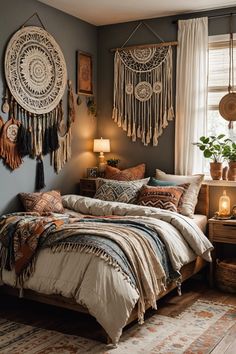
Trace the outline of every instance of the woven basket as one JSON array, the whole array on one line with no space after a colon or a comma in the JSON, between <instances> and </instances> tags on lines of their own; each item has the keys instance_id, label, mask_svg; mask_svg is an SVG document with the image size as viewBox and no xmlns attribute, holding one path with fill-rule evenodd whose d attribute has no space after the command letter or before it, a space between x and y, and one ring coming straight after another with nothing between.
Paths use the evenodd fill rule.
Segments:
<instances>
[{"instance_id":1,"label":"woven basket","mask_svg":"<svg viewBox=\"0 0 236 354\"><path fill-rule=\"evenodd\" d=\"M217 286L222 290L227 292L236 293L236 259L226 259L228 260L223 260L221 261L217 260L216 263L216 273L215 271L216 282Z\"/></svg>"}]
</instances>

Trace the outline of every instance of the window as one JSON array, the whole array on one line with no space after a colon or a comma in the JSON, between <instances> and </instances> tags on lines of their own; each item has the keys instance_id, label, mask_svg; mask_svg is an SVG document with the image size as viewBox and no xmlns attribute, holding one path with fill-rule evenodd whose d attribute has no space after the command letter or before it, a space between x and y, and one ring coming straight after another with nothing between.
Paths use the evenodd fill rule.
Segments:
<instances>
[{"instance_id":1,"label":"window","mask_svg":"<svg viewBox=\"0 0 236 354\"><path fill-rule=\"evenodd\" d=\"M222 97L228 93L229 77L229 34L225 35L211 36L209 38L209 56L208 79L208 104L206 128L206 136L213 135L225 134L225 136L230 138L236 142L236 121L234 122L233 129L229 130L228 125L229 122L222 117L219 112L219 103ZM234 90L236 90L236 39L234 39L234 71L235 75ZM204 171L205 175L209 175L209 161L204 158ZM236 38L235 34L233 38Z\"/></svg>"},{"instance_id":2,"label":"window","mask_svg":"<svg viewBox=\"0 0 236 354\"><path fill-rule=\"evenodd\" d=\"M224 95L228 93L229 75L229 34L227 35L223 35L213 36L209 37L209 63L208 86L208 104L207 127L207 135L217 135L222 133L236 141L236 120L234 123L234 128L230 130L228 128L228 122L220 115L219 110L219 104L220 100ZM236 91L236 35L234 35L234 75L235 79L234 86L234 91Z\"/></svg>"}]
</instances>

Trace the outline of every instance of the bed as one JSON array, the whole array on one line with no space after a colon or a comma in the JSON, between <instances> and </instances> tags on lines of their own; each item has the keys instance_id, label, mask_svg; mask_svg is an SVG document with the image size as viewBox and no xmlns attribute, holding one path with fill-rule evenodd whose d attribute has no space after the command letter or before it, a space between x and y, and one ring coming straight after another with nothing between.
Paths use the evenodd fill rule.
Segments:
<instances>
[{"instance_id":1,"label":"bed","mask_svg":"<svg viewBox=\"0 0 236 354\"><path fill-rule=\"evenodd\" d=\"M148 275L146 280L147 284L145 289L146 293L141 297L141 287L137 288L124 271L120 268L118 263L106 258L106 253L102 256L94 253L88 248L84 250L61 248L59 253L57 248L44 248L37 253L32 274L16 286L16 274L14 270L7 270L2 268L2 283L1 290L6 293L21 296L30 299L75 310L75 311L88 313L96 318L106 332L108 338L113 344L117 344L122 333L122 329L129 323L138 319L141 324L143 320L144 308L155 307L156 301L175 288L181 291L181 283L201 270L211 259L210 253L213 247L203 234L206 230L208 210L208 189L207 185L202 185L196 209L195 221L177 214L152 208L113 202L99 201L95 199L72 195L64 196L63 203L66 210L66 214L81 219L84 214L88 215L86 222L96 228L97 233L108 231L117 223L137 223L139 228L141 222L162 234L161 227L163 225L162 241L168 249L171 266L174 270L181 273L168 283L163 281L162 267L157 265L155 260L151 265L156 272L156 276ZM155 290L155 299L153 293L149 294L147 288L152 286ZM148 271L144 267L141 278L146 276ZM142 257L146 257L145 252L152 254L152 250L146 249ZM106 215L112 215L112 219L106 219ZM182 248L186 249L186 254L180 252ZM157 282L153 285L153 278L157 278Z\"/></svg>"}]
</instances>

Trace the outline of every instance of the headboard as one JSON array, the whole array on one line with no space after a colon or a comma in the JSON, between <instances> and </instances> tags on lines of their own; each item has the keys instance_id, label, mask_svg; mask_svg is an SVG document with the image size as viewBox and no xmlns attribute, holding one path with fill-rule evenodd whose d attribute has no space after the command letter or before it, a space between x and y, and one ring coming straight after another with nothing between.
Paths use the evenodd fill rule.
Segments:
<instances>
[{"instance_id":1,"label":"headboard","mask_svg":"<svg viewBox=\"0 0 236 354\"><path fill-rule=\"evenodd\" d=\"M198 202L195 209L195 214L199 214L206 215L208 218L209 214L209 186L205 184L202 184L201 188L199 192L198 198Z\"/></svg>"}]
</instances>

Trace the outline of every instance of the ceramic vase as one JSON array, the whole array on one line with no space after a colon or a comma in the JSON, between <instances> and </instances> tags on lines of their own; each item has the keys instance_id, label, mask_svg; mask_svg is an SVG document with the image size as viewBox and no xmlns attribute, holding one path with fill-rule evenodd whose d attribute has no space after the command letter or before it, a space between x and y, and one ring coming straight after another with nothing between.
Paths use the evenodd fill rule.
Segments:
<instances>
[{"instance_id":1,"label":"ceramic vase","mask_svg":"<svg viewBox=\"0 0 236 354\"><path fill-rule=\"evenodd\" d=\"M218 162L211 162L210 165L210 173L213 180L220 180L222 177L222 172L223 170L222 163Z\"/></svg>"},{"instance_id":2,"label":"ceramic vase","mask_svg":"<svg viewBox=\"0 0 236 354\"><path fill-rule=\"evenodd\" d=\"M228 176L228 180L232 181L236 181L236 161L230 161L229 164Z\"/></svg>"}]
</instances>

